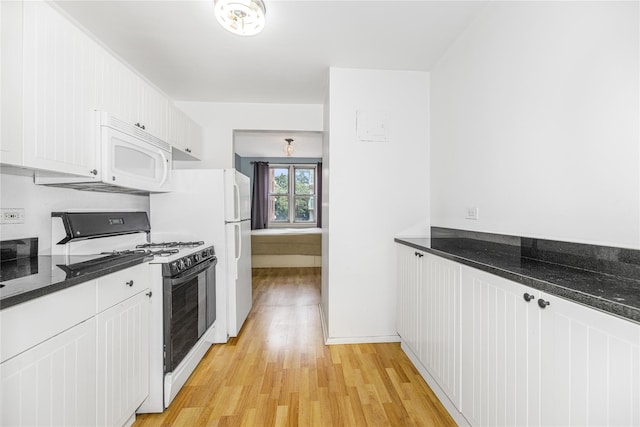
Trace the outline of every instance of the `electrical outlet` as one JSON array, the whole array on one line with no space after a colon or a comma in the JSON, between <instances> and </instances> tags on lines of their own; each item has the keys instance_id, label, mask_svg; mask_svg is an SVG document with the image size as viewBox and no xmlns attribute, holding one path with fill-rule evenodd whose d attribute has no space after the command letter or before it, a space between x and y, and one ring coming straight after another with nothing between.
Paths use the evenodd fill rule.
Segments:
<instances>
[{"instance_id":1,"label":"electrical outlet","mask_svg":"<svg viewBox=\"0 0 640 427\"><path fill-rule=\"evenodd\" d=\"M477 207L470 207L472 208L467 208L466 213L466 219L477 220L478 220L479 216L479 211Z\"/></svg>"},{"instance_id":2,"label":"electrical outlet","mask_svg":"<svg viewBox=\"0 0 640 427\"><path fill-rule=\"evenodd\" d=\"M0 224L24 224L25 210L22 208L6 208L0 209Z\"/></svg>"}]
</instances>

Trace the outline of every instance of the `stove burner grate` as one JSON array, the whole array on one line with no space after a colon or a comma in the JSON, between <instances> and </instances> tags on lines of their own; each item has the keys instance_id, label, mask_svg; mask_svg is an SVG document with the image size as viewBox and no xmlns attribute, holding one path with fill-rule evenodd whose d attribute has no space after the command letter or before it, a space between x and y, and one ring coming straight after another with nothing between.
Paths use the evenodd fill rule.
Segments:
<instances>
[{"instance_id":1,"label":"stove burner grate","mask_svg":"<svg viewBox=\"0 0 640 427\"><path fill-rule=\"evenodd\" d=\"M139 245L136 247L141 249L127 250L107 252L102 252L101 254L118 256L122 255L139 254L147 254L157 256L165 257L176 254L180 252L180 250L176 248L172 249L166 249L164 248L156 250L143 249L139 247L144 245Z\"/></svg>"},{"instance_id":2,"label":"stove burner grate","mask_svg":"<svg viewBox=\"0 0 640 427\"><path fill-rule=\"evenodd\" d=\"M204 241L193 241L189 242L154 242L143 244L137 245L136 248L154 249L155 248L192 248L204 245Z\"/></svg>"}]
</instances>

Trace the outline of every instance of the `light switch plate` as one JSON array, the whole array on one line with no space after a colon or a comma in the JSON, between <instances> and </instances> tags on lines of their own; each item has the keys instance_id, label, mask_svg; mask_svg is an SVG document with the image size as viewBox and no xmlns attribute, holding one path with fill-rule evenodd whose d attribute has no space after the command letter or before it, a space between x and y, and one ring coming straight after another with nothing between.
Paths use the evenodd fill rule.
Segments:
<instances>
[{"instance_id":1,"label":"light switch plate","mask_svg":"<svg viewBox=\"0 0 640 427\"><path fill-rule=\"evenodd\" d=\"M25 210L22 208L4 208L0 210L0 224L24 224Z\"/></svg>"},{"instance_id":2,"label":"light switch plate","mask_svg":"<svg viewBox=\"0 0 640 427\"><path fill-rule=\"evenodd\" d=\"M477 207L471 207L466 209L466 219L477 220L478 220L479 216L479 211Z\"/></svg>"}]
</instances>

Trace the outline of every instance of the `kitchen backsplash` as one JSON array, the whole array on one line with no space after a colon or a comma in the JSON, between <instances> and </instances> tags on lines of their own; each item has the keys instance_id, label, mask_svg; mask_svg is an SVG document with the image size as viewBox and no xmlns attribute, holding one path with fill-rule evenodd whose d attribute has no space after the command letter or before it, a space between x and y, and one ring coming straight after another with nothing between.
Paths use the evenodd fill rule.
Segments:
<instances>
[{"instance_id":1,"label":"kitchen backsplash","mask_svg":"<svg viewBox=\"0 0 640 427\"><path fill-rule=\"evenodd\" d=\"M33 184L33 177L0 173L0 205L1 209L14 208L24 208L24 224L0 224L0 235L3 240L17 239L27 237L39 237L39 252L43 254L50 252L51 244L51 211L88 210L136 210L149 212L149 196L144 196L114 193L105 193L48 187Z\"/></svg>"}]
</instances>

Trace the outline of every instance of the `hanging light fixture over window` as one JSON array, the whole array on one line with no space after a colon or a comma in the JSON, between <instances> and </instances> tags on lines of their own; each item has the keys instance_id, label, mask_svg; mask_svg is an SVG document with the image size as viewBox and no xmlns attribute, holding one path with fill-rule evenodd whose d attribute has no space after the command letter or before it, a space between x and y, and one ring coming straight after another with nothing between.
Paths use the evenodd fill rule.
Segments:
<instances>
[{"instance_id":1,"label":"hanging light fixture over window","mask_svg":"<svg viewBox=\"0 0 640 427\"><path fill-rule=\"evenodd\" d=\"M294 140L290 138L288 138L284 140L288 143L284 145L283 150L287 157L288 156L292 156L293 152L294 152L294 148L291 144Z\"/></svg>"},{"instance_id":2,"label":"hanging light fixture over window","mask_svg":"<svg viewBox=\"0 0 640 427\"><path fill-rule=\"evenodd\" d=\"M264 28L266 11L265 6L262 0L214 0L216 18L223 27L232 33L244 36L249 36L257 34Z\"/></svg>"}]
</instances>

